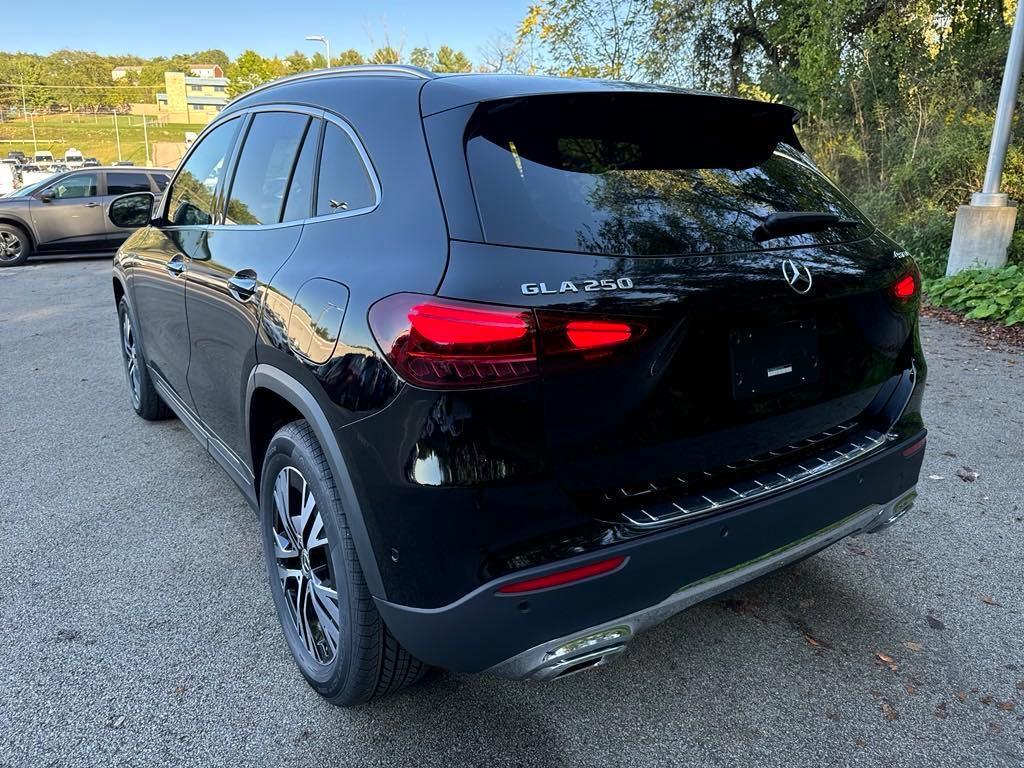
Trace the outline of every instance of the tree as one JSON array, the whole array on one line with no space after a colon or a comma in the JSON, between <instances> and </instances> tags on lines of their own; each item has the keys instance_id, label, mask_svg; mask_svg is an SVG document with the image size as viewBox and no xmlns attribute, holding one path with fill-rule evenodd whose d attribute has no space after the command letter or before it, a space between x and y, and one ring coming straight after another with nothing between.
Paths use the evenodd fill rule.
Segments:
<instances>
[{"instance_id":1,"label":"tree","mask_svg":"<svg viewBox=\"0 0 1024 768\"><path fill-rule=\"evenodd\" d=\"M438 49L434 70L438 72L468 72L472 70L472 65L466 55L461 51L456 51L448 46L444 45Z\"/></svg>"},{"instance_id":2,"label":"tree","mask_svg":"<svg viewBox=\"0 0 1024 768\"><path fill-rule=\"evenodd\" d=\"M253 50L245 50L232 65L232 76L226 92L232 98L246 92L259 85L270 80L273 76L271 64L265 59Z\"/></svg>"},{"instance_id":3,"label":"tree","mask_svg":"<svg viewBox=\"0 0 1024 768\"><path fill-rule=\"evenodd\" d=\"M359 65L364 63L364 58L359 52L354 49L348 49L333 58L335 59L334 64L338 66L346 66Z\"/></svg>"},{"instance_id":4,"label":"tree","mask_svg":"<svg viewBox=\"0 0 1024 768\"><path fill-rule=\"evenodd\" d=\"M432 51L425 47L417 47L412 50L410 54L409 60L412 65L430 70L434 70L436 63L436 58Z\"/></svg>"},{"instance_id":5,"label":"tree","mask_svg":"<svg viewBox=\"0 0 1024 768\"><path fill-rule=\"evenodd\" d=\"M388 44L385 45L376 49L369 59L369 63L378 64L396 64L401 63L401 52Z\"/></svg>"}]
</instances>

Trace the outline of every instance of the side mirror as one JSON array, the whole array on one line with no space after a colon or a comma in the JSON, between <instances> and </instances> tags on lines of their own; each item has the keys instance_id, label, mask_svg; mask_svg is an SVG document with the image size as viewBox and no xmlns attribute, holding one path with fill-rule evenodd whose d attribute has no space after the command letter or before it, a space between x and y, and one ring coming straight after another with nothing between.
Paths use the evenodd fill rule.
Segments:
<instances>
[{"instance_id":1,"label":"side mirror","mask_svg":"<svg viewBox=\"0 0 1024 768\"><path fill-rule=\"evenodd\" d=\"M140 228L148 225L151 221L154 205L154 194L147 192L137 192L128 194L115 198L109 206L108 217L115 226L125 228Z\"/></svg>"},{"instance_id":2,"label":"side mirror","mask_svg":"<svg viewBox=\"0 0 1024 768\"><path fill-rule=\"evenodd\" d=\"M41 202L46 203L50 203L54 198L53 191L50 187L41 193L39 198Z\"/></svg>"}]
</instances>

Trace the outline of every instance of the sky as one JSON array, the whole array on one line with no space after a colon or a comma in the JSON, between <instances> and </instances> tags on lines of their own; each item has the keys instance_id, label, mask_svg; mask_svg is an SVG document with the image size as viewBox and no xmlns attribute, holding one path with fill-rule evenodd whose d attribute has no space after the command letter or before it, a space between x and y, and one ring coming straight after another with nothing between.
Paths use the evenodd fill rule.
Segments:
<instances>
[{"instance_id":1,"label":"sky","mask_svg":"<svg viewBox=\"0 0 1024 768\"><path fill-rule=\"evenodd\" d=\"M464 51L471 60L479 60L479 48L498 32L512 33L526 11L530 0L322 0L313 3L308 0L202 0L190 2L139 0L49 0L44 4L38 0L3 0L2 27L7 31L0 40L0 49L44 54L63 48L90 50L106 55L129 53L147 57L219 48L233 58L249 47L266 56L285 55L297 48L311 54L323 50L322 44L304 41L306 35L324 35L330 39L332 54L352 47L364 53L384 44L386 35L395 47L402 47L406 56L414 47L448 45Z\"/></svg>"}]
</instances>

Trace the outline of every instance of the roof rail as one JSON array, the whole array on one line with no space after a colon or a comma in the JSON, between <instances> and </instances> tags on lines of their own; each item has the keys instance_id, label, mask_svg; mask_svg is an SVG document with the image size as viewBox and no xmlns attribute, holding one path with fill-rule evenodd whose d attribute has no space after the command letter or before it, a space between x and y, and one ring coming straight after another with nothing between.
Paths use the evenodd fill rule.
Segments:
<instances>
[{"instance_id":1,"label":"roof rail","mask_svg":"<svg viewBox=\"0 0 1024 768\"><path fill-rule=\"evenodd\" d=\"M278 85L310 79L318 79L339 76L360 76L379 75L416 78L426 80L433 79L438 76L427 69L410 65L398 64L367 64L363 65L349 65L313 70L275 79L262 84L238 96L238 100Z\"/></svg>"}]
</instances>

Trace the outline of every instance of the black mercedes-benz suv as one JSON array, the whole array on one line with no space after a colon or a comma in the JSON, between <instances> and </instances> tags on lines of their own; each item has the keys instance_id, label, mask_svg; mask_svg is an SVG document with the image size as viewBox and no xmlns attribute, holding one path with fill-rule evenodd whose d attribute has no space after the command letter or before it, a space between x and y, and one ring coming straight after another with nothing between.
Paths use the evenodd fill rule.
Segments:
<instances>
[{"instance_id":1,"label":"black mercedes-benz suv","mask_svg":"<svg viewBox=\"0 0 1024 768\"><path fill-rule=\"evenodd\" d=\"M639 84L501 75L436 75L408 66L329 69L277 81L236 99L211 123L185 157L159 205L146 193L122 196L110 205L113 224L141 226L114 259L113 283L131 403L142 418L181 417L259 512L268 577L288 645L308 683L332 702L349 705L384 695L420 678L427 666L545 680L604 664L642 630L701 600L807 556L849 535L886 528L911 506L926 444L920 409L926 371L917 331L921 279L912 257L877 230L818 170L802 149L787 106Z\"/></svg>"}]
</instances>

